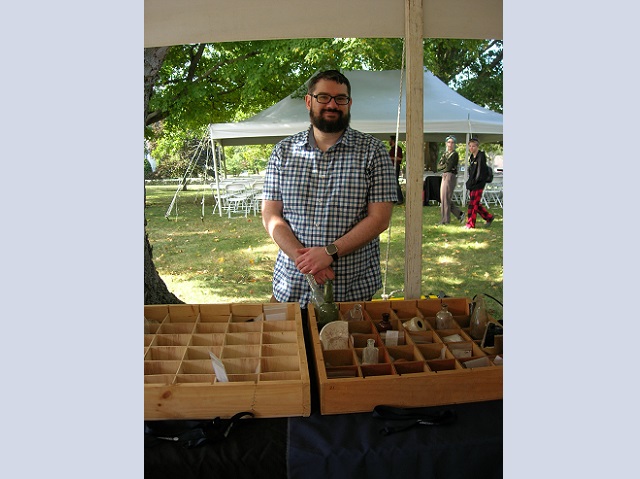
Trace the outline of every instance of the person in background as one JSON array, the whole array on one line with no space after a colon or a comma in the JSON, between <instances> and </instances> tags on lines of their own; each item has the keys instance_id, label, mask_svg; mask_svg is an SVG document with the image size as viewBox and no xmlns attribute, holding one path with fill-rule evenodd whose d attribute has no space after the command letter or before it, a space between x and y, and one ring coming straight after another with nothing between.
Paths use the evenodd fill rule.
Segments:
<instances>
[{"instance_id":1,"label":"person in background","mask_svg":"<svg viewBox=\"0 0 640 479\"><path fill-rule=\"evenodd\" d=\"M390 136L389 145L390 143L389 155L395 167L395 172L397 187L397 195L398 199L396 204L400 205L404 203L404 199L402 191L399 180L400 173L401 169L401 165L403 158L403 151L401 147L396 145L396 135Z\"/></svg>"},{"instance_id":2,"label":"person in background","mask_svg":"<svg viewBox=\"0 0 640 479\"><path fill-rule=\"evenodd\" d=\"M460 222L464 222L464 216L462 212L452 200L453 192L456 186L459 156L455 148L456 137L452 136L448 136L445 140L446 148L439 160L437 166L437 171L442 173L442 178L440 192L441 219L439 224L449 224L451 212Z\"/></svg>"},{"instance_id":3,"label":"person in background","mask_svg":"<svg viewBox=\"0 0 640 479\"><path fill-rule=\"evenodd\" d=\"M380 263L379 235L389 226L394 203L397 199L394 171L384 144L379 139L350 128L351 88L349 80L336 69L317 73L309 82L305 101L311 124L309 129L286 138L276 144L268 162L263 190L262 217L264 227L279 248L273 275L273 300L280 302L298 302L306 312L311 290L305 276L310 273L321 286L328 279L334 279L334 298L335 302L356 301L370 301L382 285Z\"/></svg>"},{"instance_id":4,"label":"person in background","mask_svg":"<svg viewBox=\"0 0 640 479\"><path fill-rule=\"evenodd\" d=\"M494 218L481 203L482 194L487 181L487 172L488 168L486 156L484 151L479 150L479 140L476 138L471 138L468 144L470 152L469 162L468 177L466 187L469 192L470 196L467 214L467 221L464 229L471 229L475 228L476 218L478 214L486 221L485 227L489 227L494 219Z\"/></svg>"}]
</instances>

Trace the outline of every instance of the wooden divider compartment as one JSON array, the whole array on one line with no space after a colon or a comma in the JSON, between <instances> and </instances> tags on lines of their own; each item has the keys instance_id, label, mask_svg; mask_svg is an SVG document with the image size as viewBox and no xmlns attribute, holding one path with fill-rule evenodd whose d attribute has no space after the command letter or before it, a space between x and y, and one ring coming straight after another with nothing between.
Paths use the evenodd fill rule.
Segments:
<instances>
[{"instance_id":1,"label":"wooden divider compartment","mask_svg":"<svg viewBox=\"0 0 640 479\"><path fill-rule=\"evenodd\" d=\"M145 325L144 386L145 420L174 419L211 419L217 417L230 417L238 412L251 411L258 417L309 416L311 410L309 373L305 349L300 308L297 303L269 304L248 303L244 304L159 305L144 306ZM228 381L224 382L215 375L210 353L212 353L224 363Z\"/></svg>"},{"instance_id":2,"label":"wooden divider compartment","mask_svg":"<svg viewBox=\"0 0 640 479\"><path fill-rule=\"evenodd\" d=\"M495 351L483 351L475 340L468 335L470 299L466 298L443 298L445 299L401 300L362 302L364 321L348 322L350 336L348 349L336 350L323 350L313 306L309 310L309 326L320 397L321 414L334 414L372 411L376 405L388 405L402 407L419 407L502 399L503 368L495 363ZM386 345L377 327L384 313L388 313L394 330L403 332L403 343ZM456 321L458 328L439 331L435 329L435 317L444 301ZM379 349L379 363L374 365L361 365L362 351L370 337ZM426 325L426 330L415 332L405 330L403 323L419 316ZM346 318L347 313L356 302L338 303L341 318Z\"/></svg>"}]
</instances>

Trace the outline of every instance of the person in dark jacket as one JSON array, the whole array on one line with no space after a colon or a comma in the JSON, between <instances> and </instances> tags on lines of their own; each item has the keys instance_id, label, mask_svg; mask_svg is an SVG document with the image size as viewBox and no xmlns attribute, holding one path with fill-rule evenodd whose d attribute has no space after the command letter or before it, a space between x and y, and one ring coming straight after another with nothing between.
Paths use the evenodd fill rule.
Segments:
<instances>
[{"instance_id":1,"label":"person in dark jacket","mask_svg":"<svg viewBox=\"0 0 640 479\"><path fill-rule=\"evenodd\" d=\"M445 140L446 148L441 157L437 165L437 171L442 173L442 178L440 191L441 209L441 219L439 224L449 224L452 212L460 222L464 222L464 216L462 212L452 200L453 192L456 186L459 156L455 148L456 137L452 136L448 136Z\"/></svg>"},{"instance_id":2,"label":"person in dark jacket","mask_svg":"<svg viewBox=\"0 0 640 479\"><path fill-rule=\"evenodd\" d=\"M467 214L467 221L464 229L475 229L476 217L479 214L486 222L485 227L489 227L494 219L494 218L481 203L482 194L488 178L488 168L486 156L484 151L479 150L479 140L476 138L471 138L468 144L470 152L468 174L469 174L466 186L470 196Z\"/></svg>"}]
</instances>

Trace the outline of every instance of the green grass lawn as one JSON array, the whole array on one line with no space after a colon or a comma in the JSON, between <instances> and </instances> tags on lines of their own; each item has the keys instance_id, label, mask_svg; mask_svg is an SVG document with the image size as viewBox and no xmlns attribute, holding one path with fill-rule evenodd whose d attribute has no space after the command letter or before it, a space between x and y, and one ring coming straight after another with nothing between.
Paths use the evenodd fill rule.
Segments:
<instances>
[{"instance_id":1,"label":"green grass lawn","mask_svg":"<svg viewBox=\"0 0 640 479\"><path fill-rule=\"evenodd\" d=\"M267 302L271 295L271 280L277 248L262 226L260 215L228 218L212 214L213 198L209 187L190 186L189 190L180 192L170 216L165 218L175 192L176 186L147 186L145 215L155 266L170 291L186 303ZM485 293L503 302L503 208L491 206L490 211L497 216L490 228L483 228L484 220L478 218L476 230L466 231L455 219L450 225L436 226L440 218L438 205L423 207L422 294L436 294L443 290L447 296L473 297L476 293ZM405 240L404 236L405 206L394 206L390 238L387 230L381 234L381 258L383 277L387 270L385 293L403 289L404 279ZM486 304L497 318L502 318L502 307L489 298ZM374 299L379 299L384 290L380 290ZM385 264L389 247L388 269ZM402 297L401 292L392 296Z\"/></svg>"}]
</instances>

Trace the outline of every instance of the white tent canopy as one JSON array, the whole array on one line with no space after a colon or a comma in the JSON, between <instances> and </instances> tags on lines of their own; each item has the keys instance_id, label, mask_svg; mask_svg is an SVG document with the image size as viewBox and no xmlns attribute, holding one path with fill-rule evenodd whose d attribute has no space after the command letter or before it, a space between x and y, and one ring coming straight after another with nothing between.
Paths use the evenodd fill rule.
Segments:
<instances>
[{"instance_id":1,"label":"white tent canopy","mask_svg":"<svg viewBox=\"0 0 640 479\"><path fill-rule=\"evenodd\" d=\"M451 89L429 71L423 73L424 81L424 141L443 142L446 135L455 134L459 142L464 140L467 133L477 135L482 142L502 141L503 115L484 108L468 100ZM383 71L343 71L351 83L353 102L351 113L351 126L355 129L368 133L385 140L392 134L396 133L401 70ZM219 141L223 145L237 145L275 143L285 137L309 128L309 117L303 98L295 98L291 95L271 107L242 122L213 124L209 126L211 139ZM403 140L406 132L406 87L403 83L398 139Z\"/></svg>"},{"instance_id":2,"label":"white tent canopy","mask_svg":"<svg viewBox=\"0 0 640 479\"><path fill-rule=\"evenodd\" d=\"M306 0L144 0L144 47L151 47L206 42L223 42L291 38L325 38L344 37L367 38L398 38L406 36L406 1L396 0L326 0L320 3ZM503 0L422 0L419 4L424 4L421 21L424 25L421 35L425 38L473 38L482 39L503 37Z\"/></svg>"}]
</instances>

